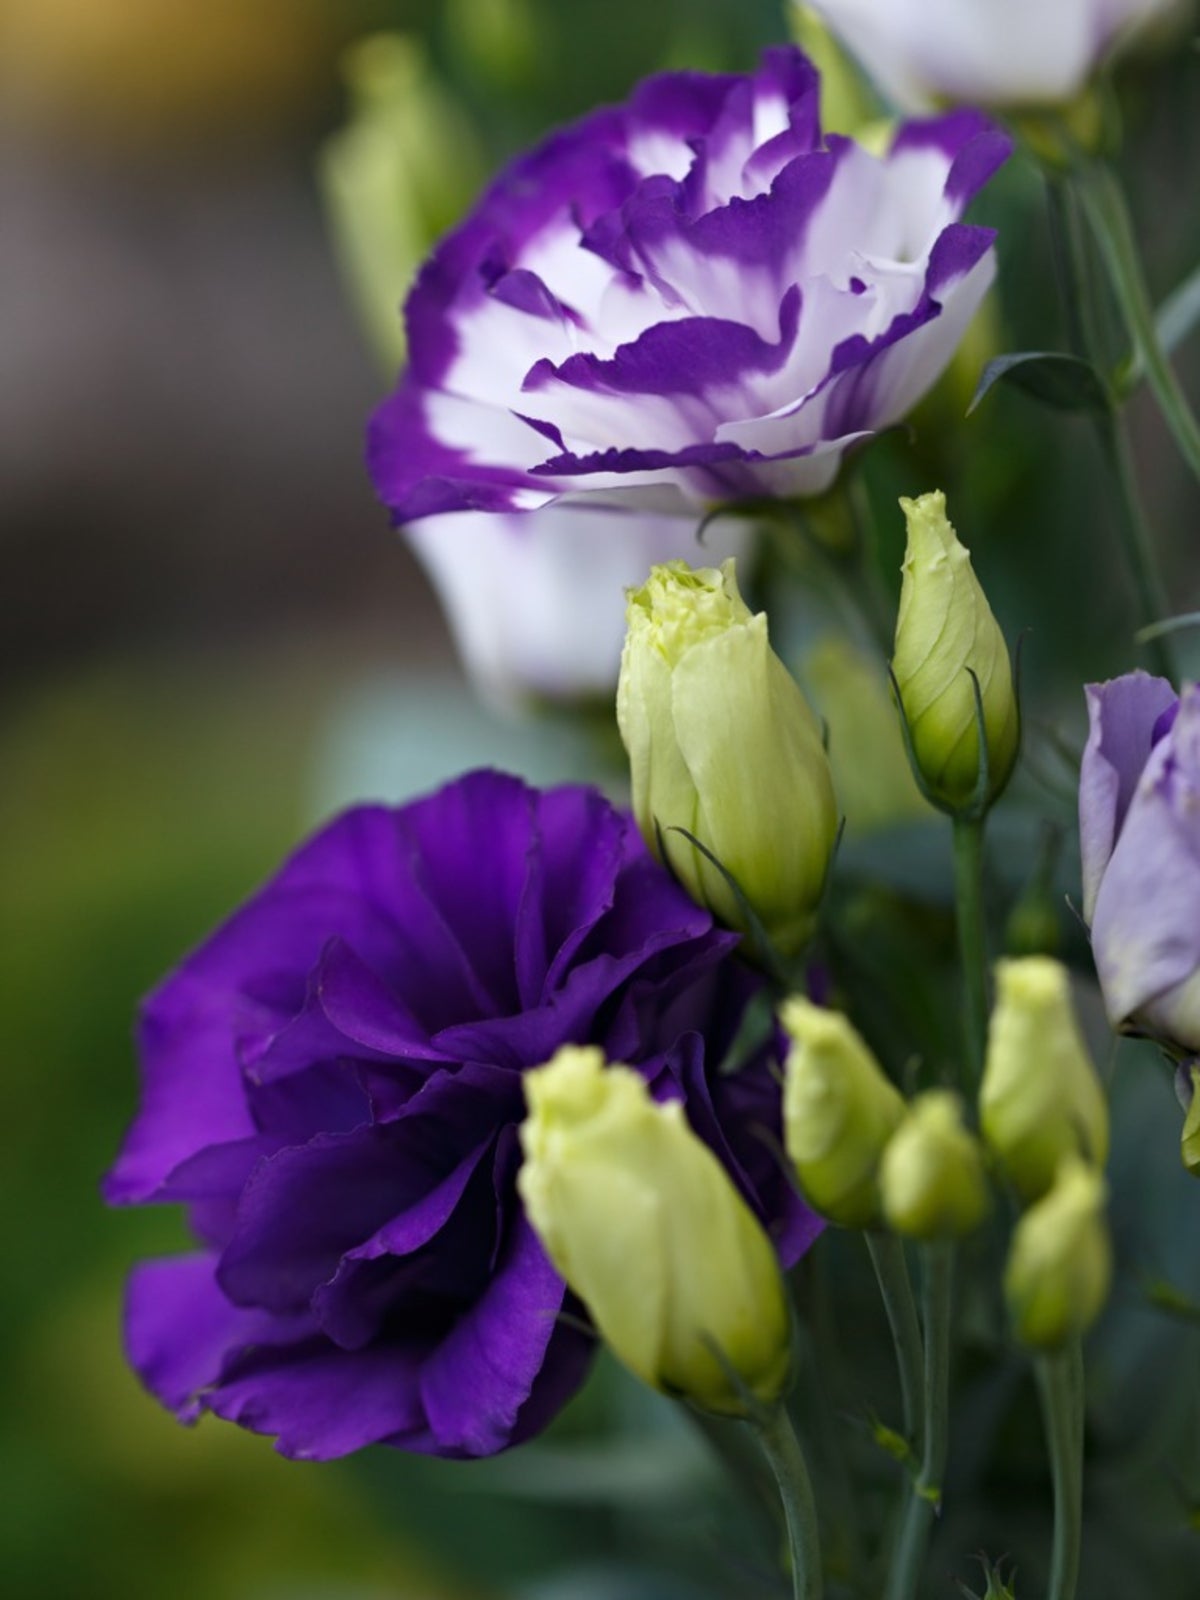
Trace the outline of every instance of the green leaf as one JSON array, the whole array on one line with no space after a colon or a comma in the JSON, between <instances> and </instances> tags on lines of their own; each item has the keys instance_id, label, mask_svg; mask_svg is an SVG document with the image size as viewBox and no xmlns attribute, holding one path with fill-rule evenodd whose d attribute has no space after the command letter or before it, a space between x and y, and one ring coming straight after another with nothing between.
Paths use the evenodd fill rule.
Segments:
<instances>
[{"instance_id":1,"label":"green leaf","mask_svg":"<svg viewBox=\"0 0 1200 1600\"><path fill-rule=\"evenodd\" d=\"M1182 1321L1200 1324L1200 1306L1166 1280L1152 1279L1144 1283L1144 1293L1150 1305L1167 1315Z\"/></svg>"},{"instance_id":2,"label":"green leaf","mask_svg":"<svg viewBox=\"0 0 1200 1600\"><path fill-rule=\"evenodd\" d=\"M1002 380L1014 385L1033 397L1056 409L1071 411L1108 411L1112 405L1112 397L1107 382L1091 364L1073 355L1048 351L1014 353L996 358L985 367L967 413L971 415L994 386Z\"/></svg>"},{"instance_id":3,"label":"green leaf","mask_svg":"<svg viewBox=\"0 0 1200 1600\"><path fill-rule=\"evenodd\" d=\"M1200 264L1192 272L1167 298L1158 309L1155 320L1159 342L1165 354L1169 355L1180 346L1200 323ZM1122 394L1130 393L1145 377L1144 364L1140 350L1135 350L1126 363L1121 374L1120 387Z\"/></svg>"}]
</instances>

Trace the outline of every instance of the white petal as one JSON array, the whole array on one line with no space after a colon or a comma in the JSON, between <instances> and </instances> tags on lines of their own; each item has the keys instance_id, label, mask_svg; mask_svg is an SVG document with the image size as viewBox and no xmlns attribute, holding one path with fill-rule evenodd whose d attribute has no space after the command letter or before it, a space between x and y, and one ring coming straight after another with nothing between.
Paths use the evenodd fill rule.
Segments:
<instances>
[{"instance_id":1,"label":"white petal","mask_svg":"<svg viewBox=\"0 0 1200 1600\"><path fill-rule=\"evenodd\" d=\"M696 517L634 516L559 503L540 512L514 516L462 513L427 519L406 530L414 549L437 590L462 657L480 692L493 701L510 704L531 693L559 699L609 693L616 683L625 628L625 589L644 582L653 564L678 558L702 565L741 553L747 537L743 526L729 519L715 524L699 545Z\"/></svg>"}]
</instances>

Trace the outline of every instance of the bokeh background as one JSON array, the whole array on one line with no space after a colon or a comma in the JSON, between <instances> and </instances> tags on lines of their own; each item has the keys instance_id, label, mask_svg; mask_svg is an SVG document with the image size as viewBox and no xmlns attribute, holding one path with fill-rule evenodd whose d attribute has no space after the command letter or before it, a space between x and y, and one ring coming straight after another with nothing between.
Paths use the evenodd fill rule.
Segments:
<instances>
[{"instance_id":1,"label":"bokeh background","mask_svg":"<svg viewBox=\"0 0 1200 1600\"><path fill-rule=\"evenodd\" d=\"M560 720L505 725L470 696L426 581L374 503L361 463L362 424L388 378L351 301L314 178L323 146L364 84L342 66L352 41L382 28L403 30L413 82L436 83L440 117L408 125L414 169L430 175L414 228L445 226L489 169L553 123L625 94L636 78L663 65L742 68L785 28L776 0L205 0L0 0L0 1070L6 1117L0 1172L0 1571L10 1594L55 1598L384 1597L591 1595L585 1564L618 1540L646 1568L686 1547L702 1566L721 1511L675 1417L642 1401L606 1368L545 1448L469 1469L390 1457L313 1468L284 1462L264 1443L214 1421L185 1432L144 1396L119 1355L120 1284L129 1261L183 1243L176 1217L103 1211L96 1187L135 1103L130 1023L138 994L273 867L304 828L350 797L400 798L463 766L496 759L544 776L571 776L589 759L578 730ZM902 532L893 497L942 485L1007 628L1031 627L1024 667L1055 736L1080 742L1079 681L1128 666L1132 622L1087 427L998 392L964 429L960 421L982 358L1001 349L1062 346L1053 278L1033 173L1015 163L983 208L1001 226L1002 296L967 362L923 409L915 432L877 445L868 489L884 532L885 580L895 582ZM1187 201L1200 160L1196 60L1182 51L1173 62L1132 66L1124 88L1132 198L1156 289L1166 290L1200 258L1200 209ZM1144 484L1179 611L1200 603L1195 501L1154 414L1138 401L1132 416ZM637 1411L637 1446L619 1432L581 1459L569 1447L625 1408ZM662 1571L620 1592L669 1600Z\"/></svg>"}]
</instances>

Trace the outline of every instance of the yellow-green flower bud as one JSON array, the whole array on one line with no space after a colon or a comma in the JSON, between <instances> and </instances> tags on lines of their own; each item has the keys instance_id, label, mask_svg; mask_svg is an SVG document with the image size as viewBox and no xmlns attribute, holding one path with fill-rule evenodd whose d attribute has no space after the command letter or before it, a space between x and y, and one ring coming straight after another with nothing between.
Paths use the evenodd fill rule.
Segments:
<instances>
[{"instance_id":1,"label":"yellow-green flower bud","mask_svg":"<svg viewBox=\"0 0 1200 1600\"><path fill-rule=\"evenodd\" d=\"M739 594L732 559L720 569L693 570L681 561L655 567L646 585L628 595L627 630L617 695L618 724L630 760L634 814L650 849L664 858L689 893L725 924L746 933L749 920L724 874L676 828L691 834L729 873L778 950L791 955L807 942L837 832L837 807L819 725L796 683L770 647L765 614L752 615Z\"/></svg>"},{"instance_id":2,"label":"yellow-green flower bud","mask_svg":"<svg viewBox=\"0 0 1200 1600\"><path fill-rule=\"evenodd\" d=\"M899 1233L922 1240L960 1237L974 1230L988 1214L990 1201L981 1146L963 1124L961 1101L957 1095L947 1090L929 1090L915 1099L884 1152L878 1175L885 1219Z\"/></svg>"},{"instance_id":3,"label":"yellow-green flower bud","mask_svg":"<svg viewBox=\"0 0 1200 1600\"><path fill-rule=\"evenodd\" d=\"M1067 971L1059 962L1045 956L997 962L997 1001L990 1020L986 1060L979 1101L982 1136L1001 1170L1026 1202L1036 1199L1052 1186L1062 1156L1074 1153L1102 1168L1109 1150L1109 1119L1106 1099L1074 1015Z\"/></svg>"},{"instance_id":4,"label":"yellow-green flower bud","mask_svg":"<svg viewBox=\"0 0 1200 1600\"><path fill-rule=\"evenodd\" d=\"M801 665L801 678L826 720L830 761L840 809L855 837L927 817L928 811L910 770L885 672L877 655L870 655L839 635L826 635L806 654Z\"/></svg>"},{"instance_id":5,"label":"yellow-green flower bud","mask_svg":"<svg viewBox=\"0 0 1200 1600\"><path fill-rule=\"evenodd\" d=\"M380 33L359 41L346 52L342 65L350 97L350 119L327 139L318 158L317 175L332 239L360 321L389 378L404 359L407 345L399 306L430 244L461 215L486 172L486 164L470 122L450 92L439 82L419 41L401 34Z\"/></svg>"},{"instance_id":6,"label":"yellow-green flower bud","mask_svg":"<svg viewBox=\"0 0 1200 1600\"><path fill-rule=\"evenodd\" d=\"M1014 1233L1005 1274L1005 1291L1016 1336L1021 1343L1034 1349L1052 1349L1087 1331L1105 1303L1111 1282L1111 1249L1104 1211L1107 1188L1099 1171L1074 1155L1063 1159L1051 1190L1022 1216Z\"/></svg>"},{"instance_id":7,"label":"yellow-green flower bud","mask_svg":"<svg viewBox=\"0 0 1200 1600\"><path fill-rule=\"evenodd\" d=\"M1183 1163L1187 1169L1200 1178L1200 1067L1193 1065L1190 1070L1192 1094L1183 1129L1181 1144L1181 1152Z\"/></svg>"},{"instance_id":8,"label":"yellow-green flower bud","mask_svg":"<svg viewBox=\"0 0 1200 1600\"><path fill-rule=\"evenodd\" d=\"M892 668L915 762L930 799L947 810L966 810L979 798L985 806L1001 792L1013 768L1018 748L1019 719L1007 646L971 566L970 556L947 519L944 494L937 492L899 501L907 519L908 538ZM976 697L971 673L977 679L983 715L988 773L986 794L976 796L981 763Z\"/></svg>"},{"instance_id":9,"label":"yellow-green flower bud","mask_svg":"<svg viewBox=\"0 0 1200 1600\"><path fill-rule=\"evenodd\" d=\"M524 1075L528 1114L520 1133L524 1158L517 1184L528 1216L555 1266L586 1305L600 1333L619 1358L646 1383L713 1412L744 1416L748 1395L767 1405L780 1397L790 1374L790 1323L786 1295L774 1247L714 1154L690 1129L680 1102L655 1103L642 1076L626 1066L608 1065L597 1047L563 1047L548 1065Z\"/></svg>"},{"instance_id":10,"label":"yellow-green flower bud","mask_svg":"<svg viewBox=\"0 0 1200 1600\"><path fill-rule=\"evenodd\" d=\"M904 1100L845 1016L793 997L780 1010L780 1020L791 1040L784 1087L784 1124L786 1148L805 1196L815 1210L841 1226L860 1228L876 1226L882 1219L877 1174L882 1152L906 1113Z\"/></svg>"}]
</instances>

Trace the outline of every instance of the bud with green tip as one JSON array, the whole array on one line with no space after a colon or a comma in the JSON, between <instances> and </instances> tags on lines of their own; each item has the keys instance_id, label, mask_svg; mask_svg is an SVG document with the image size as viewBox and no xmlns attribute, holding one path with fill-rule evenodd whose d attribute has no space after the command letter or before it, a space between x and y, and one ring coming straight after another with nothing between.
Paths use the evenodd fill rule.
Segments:
<instances>
[{"instance_id":1,"label":"bud with green tip","mask_svg":"<svg viewBox=\"0 0 1200 1600\"><path fill-rule=\"evenodd\" d=\"M754 1403L769 1405L779 1398L790 1376L791 1330L785 1290L774 1248L719 1161L689 1128L680 1102L655 1103L642 1076L626 1066L608 1065L595 1047L563 1047L548 1065L524 1074L528 1115L519 1132L525 1160L516 1180L527 1215L558 1271L585 1303L600 1333L619 1358L649 1385L722 1415L746 1416Z\"/></svg>"},{"instance_id":2,"label":"bud with green tip","mask_svg":"<svg viewBox=\"0 0 1200 1600\"><path fill-rule=\"evenodd\" d=\"M919 1240L951 1239L969 1234L982 1222L991 1206L981 1146L963 1123L961 1099L949 1090L929 1090L915 1098L884 1152L878 1174L885 1218L894 1231Z\"/></svg>"},{"instance_id":3,"label":"bud with green tip","mask_svg":"<svg viewBox=\"0 0 1200 1600\"><path fill-rule=\"evenodd\" d=\"M351 102L350 120L327 139L318 157L317 174L330 232L363 327L389 377L405 359L406 339L399 306L429 246L461 214L488 169L467 115L437 77L418 39L397 33L380 33L360 40L346 51L342 64Z\"/></svg>"},{"instance_id":4,"label":"bud with green tip","mask_svg":"<svg viewBox=\"0 0 1200 1600\"><path fill-rule=\"evenodd\" d=\"M1019 738L1019 716L1007 646L971 566L970 556L947 519L944 494L937 492L899 501L907 519L908 536L892 670L916 774L931 802L950 812L984 811L1004 788L1016 760ZM979 738L981 714L984 734L983 749Z\"/></svg>"},{"instance_id":5,"label":"bud with green tip","mask_svg":"<svg viewBox=\"0 0 1200 1600\"><path fill-rule=\"evenodd\" d=\"M1074 1015L1067 971L1058 961L1037 956L996 963L997 1001L991 1017L984 1074L980 1092L980 1120L984 1139L1002 1171L1025 1201L1036 1199L1052 1186L1062 1156L1074 1153L1102 1167L1108 1155L1109 1119L1106 1099Z\"/></svg>"},{"instance_id":6,"label":"bud with green tip","mask_svg":"<svg viewBox=\"0 0 1200 1600\"><path fill-rule=\"evenodd\" d=\"M1085 1333L1102 1309L1109 1292L1112 1269L1110 1240L1104 1214L1106 1187L1100 1172L1076 1156L1063 1159L1051 1189L1023 1215L1014 1233L1005 1274L1005 1291L1016 1336L1024 1346L1049 1351Z\"/></svg>"},{"instance_id":7,"label":"bud with green tip","mask_svg":"<svg viewBox=\"0 0 1200 1600\"><path fill-rule=\"evenodd\" d=\"M837 806L819 725L798 687L769 644L766 615L751 613L741 598L732 559L720 569L693 570L681 561L655 567L644 587L630 593L617 701L618 724L630 761L634 813L648 846L670 866L690 894L726 925L748 933L756 917L777 950L788 956L800 950L810 935L837 832Z\"/></svg>"},{"instance_id":8,"label":"bud with green tip","mask_svg":"<svg viewBox=\"0 0 1200 1600\"><path fill-rule=\"evenodd\" d=\"M806 1199L823 1216L844 1227L867 1228L877 1226L882 1216L877 1174L882 1153L905 1113L904 1099L883 1072L867 1045L844 1016L793 997L779 1010L780 1021L792 1041L787 1057L783 1105L786 1149Z\"/></svg>"},{"instance_id":9,"label":"bud with green tip","mask_svg":"<svg viewBox=\"0 0 1200 1600\"><path fill-rule=\"evenodd\" d=\"M1200 1067L1193 1063L1190 1068L1191 1096L1184 1123L1181 1142L1181 1154L1184 1166L1193 1174L1200 1177Z\"/></svg>"}]
</instances>

